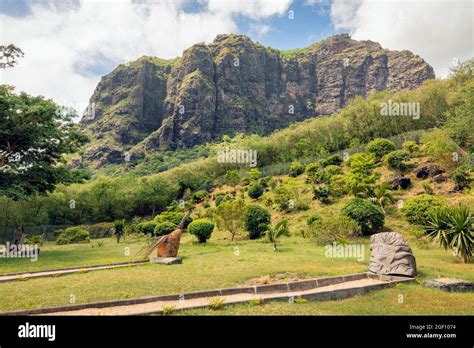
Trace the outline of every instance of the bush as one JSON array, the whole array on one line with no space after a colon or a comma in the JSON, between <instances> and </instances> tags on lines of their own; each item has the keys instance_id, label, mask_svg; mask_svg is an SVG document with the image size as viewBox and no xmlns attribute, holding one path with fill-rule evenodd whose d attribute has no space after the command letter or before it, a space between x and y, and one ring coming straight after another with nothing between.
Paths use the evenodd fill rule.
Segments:
<instances>
[{"instance_id":1,"label":"bush","mask_svg":"<svg viewBox=\"0 0 474 348\"><path fill-rule=\"evenodd\" d=\"M195 192L194 191L193 198L193 202L195 203L199 203L203 201L207 196L208 198L208 192L205 190L200 190Z\"/></svg>"},{"instance_id":2,"label":"bush","mask_svg":"<svg viewBox=\"0 0 474 348\"><path fill-rule=\"evenodd\" d=\"M314 214L310 216L309 216L306 221L307 221L308 226L310 226L315 222L321 220L321 217L319 215L315 214Z\"/></svg>"},{"instance_id":3,"label":"bush","mask_svg":"<svg viewBox=\"0 0 474 348\"><path fill-rule=\"evenodd\" d=\"M414 141L407 141L403 143L402 147L413 155L413 154L418 153L420 149L418 144Z\"/></svg>"},{"instance_id":4,"label":"bush","mask_svg":"<svg viewBox=\"0 0 474 348\"><path fill-rule=\"evenodd\" d=\"M372 234L376 232L383 226L385 217L383 213L380 208L376 206L369 201L364 199L359 198L355 198L348 201L341 211L342 215L352 219L357 222L360 227L362 234L367 235Z\"/></svg>"},{"instance_id":5,"label":"bush","mask_svg":"<svg viewBox=\"0 0 474 348\"><path fill-rule=\"evenodd\" d=\"M454 182L456 185L456 189L461 190L467 187L469 187L472 180L470 177L470 170L469 165L462 165L453 172L451 177Z\"/></svg>"},{"instance_id":6,"label":"bush","mask_svg":"<svg viewBox=\"0 0 474 348\"><path fill-rule=\"evenodd\" d=\"M38 245L42 246L44 242L42 235L27 235L26 238L26 244L34 245Z\"/></svg>"},{"instance_id":7,"label":"bush","mask_svg":"<svg viewBox=\"0 0 474 348\"><path fill-rule=\"evenodd\" d=\"M179 212L167 211L168 212L163 212L155 217L153 220L156 223L170 222L177 226L180 223L184 216L184 213ZM187 227L192 221L192 217L188 216L185 221L184 224L184 228L188 228Z\"/></svg>"},{"instance_id":8,"label":"bush","mask_svg":"<svg viewBox=\"0 0 474 348\"><path fill-rule=\"evenodd\" d=\"M306 167L305 172L311 179L314 179L315 176L321 167L321 165L320 164L316 162L311 162L313 163L309 163Z\"/></svg>"},{"instance_id":9,"label":"bush","mask_svg":"<svg viewBox=\"0 0 474 348\"><path fill-rule=\"evenodd\" d=\"M310 233L314 241L315 241L319 244L324 244L336 242L343 243L349 238L360 234L361 229L357 222L347 217L331 217L318 220L310 225Z\"/></svg>"},{"instance_id":10,"label":"bush","mask_svg":"<svg viewBox=\"0 0 474 348\"><path fill-rule=\"evenodd\" d=\"M387 139L381 138L377 138L365 145L365 151L369 153L373 153L377 158L381 158L385 155L395 150L396 148L395 144L391 141Z\"/></svg>"},{"instance_id":11,"label":"bush","mask_svg":"<svg viewBox=\"0 0 474 348\"><path fill-rule=\"evenodd\" d=\"M154 235L157 236L162 236L170 233L174 231L177 227L177 225L171 222L167 221L163 222L157 223L154 229Z\"/></svg>"},{"instance_id":12,"label":"bush","mask_svg":"<svg viewBox=\"0 0 474 348\"><path fill-rule=\"evenodd\" d=\"M294 177L296 177L302 174L303 173L305 168L304 167L300 162L296 161L295 161L291 163L290 169L289 176Z\"/></svg>"},{"instance_id":13,"label":"bush","mask_svg":"<svg viewBox=\"0 0 474 348\"><path fill-rule=\"evenodd\" d=\"M148 222L138 223L136 227L139 232L146 234L153 234L157 223L154 221L146 221Z\"/></svg>"},{"instance_id":14,"label":"bush","mask_svg":"<svg viewBox=\"0 0 474 348\"><path fill-rule=\"evenodd\" d=\"M249 233L249 239L256 239L260 237L266 229L261 225L269 225L271 220L271 216L269 212L264 208L258 205L248 205L244 212L244 222L245 228Z\"/></svg>"},{"instance_id":15,"label":"bush","mask_svg":"<svg viewBox=\"0 0 474 348\"><path fill-rule=\"evenodd\" d=\"M263 186L260 184L254 184L250 186L248 191L247 193L250 198L256 199L260 197L263 194L264 190Z\"/></svg>"},{"instance_id":16,"label":"bush","mask_svg":"<svg viewBox=\"0 0 474 348\"><path fill-rule=\"evenodd\" d=\"M111 237L113 233L114 223L108 222L101 222L103 223L99 223L91 225L84 227L88 230L91 239L98 238L100 238Z\"/></svg>"},{"instance_id":17,"label":"bush","mask_svg":"<svg viewBox=\"0 0 474 348\"><path fill-rule=\"evenodd\" d=\"M421 225L423 226L428 224L428 219L433 210L445 206L444 201L438 197L425 194L413 197L407 200L401 210L404 215L406 220L410 223L416 225Z\"/></svg>"},{"instance_id":18,"label":"bush","mask_svg":"<svg viewBox=\"0 0 474 348\"><path fill-rule=\"evenodd\" d=\"M397 150L391 152L386 156L386 160L389 167L397 170L402 171L406 169L406 164L403 162L408 160L411 158L410 153L406 150Z\"/></svg>"},{"instance_id":19,"label":"bush","mask_svg":"<svg viewBox=\"0 0 474 348\"><path fill-rule=\"evenodd\" d=\"M214 224L210 221L205 219L197 219L191 223L188 228L188 231L192 234L196 236L200 244L201 243L205 243L210 237L212 233L214 228Z\"/></svg>"},{"instance_id":20,"label":"bush","mask_svg":"<svg viewBox=\"0 0 474 348\"><path fill-rule=\"evenodd\" d=\"M90 237L89 232L82 227L80 226L76 226L78 227L69 227L64 230L58 237L56 241L56 244L60 245L64 244L85 243L86 243L90 242Z\"/></svg>"},{"instance_id":21,"label":"bush","mask_svg":"<svg viewBox=\"0 0 474 348\"><path fill-rule=\"evenodd\" d=\"M221 192L217 194L215 198L215 204L217 208L221 203L226 202L232 201L233 199L231 196L227 195L224 193Z\"/></svg>"},{"instance_id":22,"label":"bush","mask_svg":"<svg viewBox=\"0 0 474 348\"><path fill-rule=\"evenodd\" d=\"M332 165L339 166L343 163L343 159L340 155L336 154L334 154L320 161L322 167L326 167Z\"/></svg>"},{"instance_id":23,"label":"bush","mask_svg":"<svg viewBox=\"0 0 474 348\"><path fill-rule=\"evenodd\" d=\"M314 194L314 198L320 201L325 204L327 204L330 202L329 197L331 193L331 190L329 185L325 184L318 184L320 185L315 185L313 189Z\"/></svg>"}]
</instances>

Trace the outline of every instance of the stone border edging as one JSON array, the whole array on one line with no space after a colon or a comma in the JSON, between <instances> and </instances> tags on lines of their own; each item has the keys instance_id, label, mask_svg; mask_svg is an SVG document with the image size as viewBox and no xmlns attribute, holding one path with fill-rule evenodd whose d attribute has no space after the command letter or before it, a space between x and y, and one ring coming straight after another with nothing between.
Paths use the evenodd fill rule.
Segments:
<instances>
[{"instance_id":1,"label":"stone border edging","mask_svg":"<svg viewBox=\"0 0 474 348\"><path fill-rule=\"evenodd\" d=\"M190 299L211 297L231 295L240 293L263 294L296 291L302 291L335 284L362 279L371 278L386 281L385 283L347 289L333 290L311 294L304 294L297 297L313 300L320 300L320 301L344 298L365 293L371 290L384 288L393 284L403 282L413 282L416 278L411 278L395 276L386 276L378 275L367 272L340 276L336 276L299 281L288 283L280 283L265 285L246 287L240 287L200 291L181 294L161 295L129 299L105 301L71 305L12 311L8 312L0 312L0 316L9 316L38 315L57 312L73 311L90 308L100 308L139 304L160 301L177 301L181 299ZM270 299L275 300L288 299L288 295L283 295ZM157 313L156 309L155 311L143 314Z\"/></svg>"},{"instance_id":2,"label":"stone border edging","mask_svg":"<svg viewBox=\"0 0 474 348\"><path fill-rule=\"evenodd\" d=\"M60 274L69 274L83 271L84 270L96 270L111 269L121 267L139 265L149 263L149 260L136 260L130 261L107 264L93 265L81 267L69 267L57 269L43 270L34 271L28 272L23 272L4 274L0 274L0 278L3 277L11 277L18 276L10 279L0 279L0 283L4 282L15 281L20 279L25 275L31 275L32 278L51 277L55 273L51 274L37 275L41 273L61 272Z\"/></svg>"}]
</instances>

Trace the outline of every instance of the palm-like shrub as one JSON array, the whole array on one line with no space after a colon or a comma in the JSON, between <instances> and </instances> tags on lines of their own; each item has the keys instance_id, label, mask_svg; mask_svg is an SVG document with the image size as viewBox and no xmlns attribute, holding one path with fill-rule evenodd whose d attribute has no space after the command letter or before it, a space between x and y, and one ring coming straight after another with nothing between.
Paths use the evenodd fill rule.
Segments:
<instances>
[{"instance_id":1,"label":"palm-like shrub","mask_svg":"<svg viewBox=\"0 0 474 348\"><path fill-rule=\"evenodd\" d=\"M468 207L460 205L460 206L448 208L441 207L431 212L426 228L427 234L441 245L444 249L453 248L462 263L466 263L473 257L474 235L474 231L473 227L474 221L474 217Z\"/></svg>"},{"instance_id":2,"label":"palm-like shrub","mask_svg":"<svg viewBox=\"0 0 474 348\"><path fill-rule=\"evenodd\" d=\"M386 214L385 207L387 204L391 204L395 203L395 199L393 193L394 192L390 189L388 184L382 184L384 185L376 186L369 198L372 202L379 206L384 214Z\"/></svg>"},{"instance_id":3,"label":"palm-like shrub","mask_svg":"<svg viewBox=\"0 0 474 348\"><path fill-rule=\"evenodd\" d=\"M266 235L268 239L273 245L273 251L277 251L277 239L282 236L288 236L289 234L288 221L285 219L276 224L275 226L267 226Z\"/></svg>"}]
</instances>

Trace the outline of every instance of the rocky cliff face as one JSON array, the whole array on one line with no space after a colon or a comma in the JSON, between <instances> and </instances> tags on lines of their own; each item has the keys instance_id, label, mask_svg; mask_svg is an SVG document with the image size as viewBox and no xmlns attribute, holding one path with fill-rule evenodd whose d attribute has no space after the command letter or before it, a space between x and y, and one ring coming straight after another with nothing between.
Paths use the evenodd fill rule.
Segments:
<instances>
[{"instance_id":1,"label":"rocky cliff face","mask_svg":"<svg viewBox=\"0 0 474 348\"><path fill-rule=\"evenodd\" d=\"M99 165L109 162L120 162L127 151L133 154L148 150L187 147L217 139L224 134L239 132L264 134L304 119L333 113L345 106L350 99L358 95L366 97L372 92L388 89L395 91L417 88L424 80L434 78L433 69L424 60L408 51L387 51L376 42L352 40L348 35L337 35L303 49L280 51L252 42L247 36L233 35L218 35L212 44L197 44L186 50L180 59L169 61L144 56L136 61L116 68L112 73L103 77L90 100L96 107L95 118L91 120L84 117L81 123L84 130L90 134L93 140L85 153L85 158Z\"/></svg>"}]
</instances>

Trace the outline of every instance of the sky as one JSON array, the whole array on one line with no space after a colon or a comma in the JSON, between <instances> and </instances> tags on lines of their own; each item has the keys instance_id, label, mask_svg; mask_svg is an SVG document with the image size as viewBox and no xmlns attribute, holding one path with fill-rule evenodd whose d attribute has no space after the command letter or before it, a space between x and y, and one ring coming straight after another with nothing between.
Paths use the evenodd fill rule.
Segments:
<instances>
[{"instance_id":1,"label":"sky","mask_svg":"<svg viewBox=\"0 0 474 348\"><path fill-rule=\"evenodd\" d=\"M422 57L433 66L438 77L446 77L452 65L474 56L474 0L231 0L0 0L0 45L15 44L24 51L25 55L16 67L0 71L0 82L15 86L16 90L47 97L62 105L73 107L82 114L101 76L110 72L119 64L147 55L169 58L180 56L183 50L198 42L212 42L216 35L226 33L244 34L265 45L281 49L302 48L337 33L349 33L353 39L378 41L384 48L398 50L407 49Z\"/></svg>"}]
</instances>

